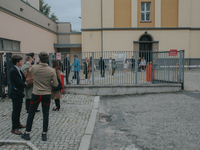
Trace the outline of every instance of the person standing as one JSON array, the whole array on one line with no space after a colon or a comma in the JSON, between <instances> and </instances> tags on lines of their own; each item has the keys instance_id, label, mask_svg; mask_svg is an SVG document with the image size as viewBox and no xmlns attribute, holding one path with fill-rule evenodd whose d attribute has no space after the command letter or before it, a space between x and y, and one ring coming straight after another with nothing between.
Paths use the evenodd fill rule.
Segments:
<instances>
[{"instance_id":1,"label":"person standing","mask_svg":"<svg viewBox=\"0 0 200 150\"><path fill-rule=\"evenodd\" d=\"M112 58L110 56L109 63L109 74L111 74L112 70Z\"/></svg>"},{"instance_id":2,"label":"person standing","mask_svg":"<svg viewBox=\"0 0 200 150\"><path fill-rule=\"evenodd\" d=\"M24 74L23 74L19 68L20 67L21 67L23 63L22 59L24 59L21 56L15 55L12 58L12 62L14 66L13 65L9 71L10 83L11 90L9 91L9 95L12 100L13 109L12 112L12 128L11 132L17 135L21 135L22 133L18 130L21 128L25 128L26 126L21 124L20 121L21 108L22 108L23 97L25 96L23 92L25 87L26 87L25 78Z\"/></svg>"},{"instance_id":3,"label":"person standing","mask_svg":"<svg viewBox=\"0 0 200 150\"><path fill-rule=\"evenodd\" d=\"M52 91L51 95L51 99L54 99L56 105L53 109L53 111L57 111L58 110L59 112L60 106L60 100L62 97L62 95L61 90L56 90L58 91ZM53 59L52 58L51 64L52 62L52 66L56 73L58 79L61 80L60 73L60 69L61 71L59 64L57 60Z\"/></svg>"},{"instance_id":4,"label":"person standing","mask_svg":"<svg viewBox=\"0 0 200 150\"><path fill-rule=\"evenodd\" d=\"M103 59L102 58L101 56L100 58L99 65L100 69L101 77L105 77L105 63Z\"/></svg>"},{"instance_id":5,"label":"person standing","mask_svg":"<svg viewBox=\"0 0 200 150\"><path fill-rule=\"evenodd\" d=\"M141 57L139 57L137 62L138 66L138 72L141 72Z\"/></svg>"},{"instance_id":6,"label":"person standing","mask_svg":"<svg viewBox=\"0 0 200 150\"><path fill-rule=\"evenodd\" d=\"M146 59L145 61L144 56L141 61L141 66L143 72L146 68Z\"/></svg>"},{"instance_id":7,"label":"person standing","mask_svg":"<svg viewBox=\"0 0 200 150\"><path fill-rule=\"evenodd\" d=\"M80 80L79 74L80 70L80 60L79 60L77 55L74 55L74 63L71 65L74 66L74 78L77 79L77 84L79 84Z\"/></svg>"},{"instance_id":8,"label":"person standing","mask_svg":"<svg viewBox=\"0 0 200 150\"><path fill-rule=\"evenodd\" d=\"M131 59L132 66L132 70L134 73L135 69L135 60L133 55Z\"/></svg>"},{"instance_id":9,"label":"person standing","mask_svg":"<svg viewBox=\"0 0 200 150\"><path fill-rule=\"evenodd\" d=\"M90 57L90 59L88 67L88 79L90 80L91 75L92 71L92 57Z\"/></svg>"},{"instance_id":10,"label":"person standing","mask_svg":"<svg viewBox=\"0 0 200 150\"><path fill-rule=\"evenodd\" d=\"M112 74L114 77L115 69L117 68L115 59L113 59L112 62Z\"/></svg>"},{"instance_id":11,"label":"person standing","mask_svg":"<svg viewBox=\"0 0 200 150\"><path fill-rule=\"evenodd\" d=\"M83 64L84 65L84 69L83 74L85 74L85 79L87 82L88 74L88 60L86 56L85 61Z\"/></svg>"},{"instance_id":12,"label":"person standing","mask_svg":"<svg viewBox=\"0 0 200 150\"><path fill-rule=\"evenodd\" d=\"M70 60L70 54L67 54L64 60L64 63L63 64L65 65L66 77L66 84L72 84L70 83L68 77L69 79L70 69L71 71Z\"/></svg>"},{"instance_id":13,"label":"person standing","mask_svg":"<svg viewBox=\"0 0 200 150\"><path fill-rule=\"evenodd\" d=\"M123 72L126 73L127 73L127 68L128 70L129 63L125 57L125 59L123 63Z\"/></svg>"},{"instance_id":14,"label":"person standing","mask_svg":"<svg viewBox=\"0 0 200 150\"><path fill-rule=\"evenodd\" d=\"M37 109L40 102L42 103L43 121L43 127L42 140L45 141L47 140L47 134L49 119L49 110L50 106L51 92L52 86L55 87L59 86L58 85L58 83L55 70L52 68L47 64L49 60L49 55L45 52L44 51L39 53L40 63L37 65L33 65L29 70L31 74L32 72L34 79L34 83L33 87L32 98L30 102L31 106L30 104L29 114L27 120L26 126L26 130L22 136L20 137L26 140L30 140L30 136L29 135L31 131L34 117L35 116L35 112Z\"/></svg>"},{"instance_id":15,"label":"person standing","mask_svg":"<svg viewBox=\"0 0 200 150\"><path fill-rule=\"evenodd\" d=\"M26 54L26 55L31 57L32 59L31 65L34 65L35 63L35 53L31 52L33 53L30 53Z\"/></svg>"},{"instance_id":16,"label":"person standing","mask_svg":"<svg viewBox=\"0 0 200 150\"><path fill-rule=\"evenodd\" d=\"M22 66L21 70L24 74L27 82L27 86L24 90L25 98L26 100L25 107L27 111L27 113L29 113L29 109L31 97L33 89L33 76L29 71L28 69L30 68L32 61L32 60L31 56L27 56L26 59L26 63ZM40 112L40 110L36 110L36 112Z\"/></svg>"},{"instance_id":17,"label":"person standing","mask_svg":"<svg viewBox=\"0 0 200 150\"><path fill-rule=\"evenodd\" d=\"M27 75L25 76L27 79L28 74L31 79L32 77L32 85L27 86L24 90L26 102L26 106L25 104L26 108L28 114L29 112L29 107L32 93L33 89L33 76L29 71L28 69L30 68L32 62L32 58L29 56L27 56L26 59L26 63L22 66L21 71L25 74Z\"/></svg>"}]
</instances>

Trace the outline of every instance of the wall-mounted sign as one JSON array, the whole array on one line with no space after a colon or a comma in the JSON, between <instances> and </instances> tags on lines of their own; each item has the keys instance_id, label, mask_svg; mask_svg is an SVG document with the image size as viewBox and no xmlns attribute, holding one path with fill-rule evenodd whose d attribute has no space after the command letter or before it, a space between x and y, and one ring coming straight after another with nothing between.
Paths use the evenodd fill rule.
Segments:
<instances>
[{"instance_id":1,"label":"wall-mounted sign","mask_svg":"<svg viewBox=\"0 0 200 150\"><path fill-rule=\"evenodd\" d=\"M177 49L171 49L169 52L169 56L177 56Z\"/></svg>"},{"instance_id":2,"label":"wall-mounted sign","mask_svg":"<svg viewBox=\"0 0 200 150\"><path fill-rule=\"evenodd\" d=\"M113 56L114 59L115 57L115 61L124 61L127 57L126 53L114 53Z\"/></svg>"}]
</instances>

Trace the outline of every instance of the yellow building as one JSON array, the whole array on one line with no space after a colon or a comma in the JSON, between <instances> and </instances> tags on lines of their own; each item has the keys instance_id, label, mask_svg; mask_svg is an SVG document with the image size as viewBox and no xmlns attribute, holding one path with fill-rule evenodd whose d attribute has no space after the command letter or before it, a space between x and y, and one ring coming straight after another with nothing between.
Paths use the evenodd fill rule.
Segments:
<instances>
[{"instance_id":1,"label":"yellow building","mask_svg":"<svg viewBox=\"0 0 200 150\"><path fill-rule=\"evenodd\" d=\"M134 51L147 50L156 51L154 50L163 51L167 51L171 49L185 50L185 58L200 58L200 54L199 50L200 46L200 21L199 17L200 11L199 7L200 5L200 0L81 0L82 22L82 51Z\"/></svg>"},{"instance_id":2,"label":"yellow building","mask_svg":"<svg viewBox=\"0 0 200 150\"><path fill-rule=\"evenodd\" d=\"M39 7L39 0L0 0L0 51L3 52L13 51L25 53L29 52L33 52L37 53L41 51L54 52L62 52L115 51L130 51L151 50L166 51L172 49L180 50L185 49L185 58L200 58L200 54L198 50L200 46L200 21L199 16L200 12L199 8L200 4L200 0L81 0L81 6L82 32L74 33L71 32L71 25L69 22L63 23L53 21L38 11Z\"/></svg>"},{"instance_id":3,"label":"yellow building","mask_svg":"<svg viewBox=\"0 0 200 150\"><path fill-rule=\"evenodd\" d=\"M39 0L0 0L0 52L20 52L24 53L33 52L38 53L42 51L51 52L59 51L62 52L81 51L81 32L75 33L71 33L71 23L67 22L63 23L64 22L55 22L43 14L39 10Z\"/></svg>"}]
</instances>

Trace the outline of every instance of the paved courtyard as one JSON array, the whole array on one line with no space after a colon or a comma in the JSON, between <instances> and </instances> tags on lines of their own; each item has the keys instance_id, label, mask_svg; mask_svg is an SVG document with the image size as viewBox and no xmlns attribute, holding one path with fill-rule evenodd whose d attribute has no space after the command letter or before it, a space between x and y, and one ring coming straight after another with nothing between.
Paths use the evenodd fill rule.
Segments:
<instances>
[{"instance_id":1,"label":"paved courtyard","mask_svg":"<svg viewBox=\"0 0 200 150\"><path fill-rule=\"evenodd\" d=\"M32 131L30 135L31 139L30 142L40 150L56 150L60 149L67 150L77 150L79 147L82 138L85 132L85 130L89 120L94 101L94 96L80 95L74 95L68 94L63 96L61 100L61 107L60 111L52 111L52 109L55 105L53 100L50 107L49 125L48 134L47 133L48 138L45 142L41 140L42 127L43 121L42 116L42 112L36 113L34 119ZM11 133L11 118L12 104L10 99L5 99L0 101L0 140L10 140L25 141L19 136ZM0 144L0 150L27 150L31 148L24 144ZM28 115L25 110L25 104L24 102L21 114L21 123L26 125L26 120ZM24 132L26 129L21 129L20 131ZM39 109L42 110L41 105L39 105Z\"/></svg>"},{"instance_id":2,"label":"paved courtyard","mask_svg":"<svg viewBox=\"0 0 200 150\"><path fill-rule=\"evenodd\" d=\"M200 70L187 70L185 73L185 90L177 93L150 94L115 96L107 96L101 97L94 131L90 147L90 150L199 150L200 140L200 116L199 118L200 110ZM111 115L111 121L104 117Z\"/></svg>"}]
</instances>

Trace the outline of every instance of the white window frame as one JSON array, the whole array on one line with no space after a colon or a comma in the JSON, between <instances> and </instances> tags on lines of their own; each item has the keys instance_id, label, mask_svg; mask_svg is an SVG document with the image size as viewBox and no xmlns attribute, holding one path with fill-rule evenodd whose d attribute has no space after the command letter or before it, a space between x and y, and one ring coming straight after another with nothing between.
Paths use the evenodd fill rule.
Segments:
<instances>
[{"instance_id":1,"label":"white window frame","mask_svg":"<svg viewBox=\"0 0 200 150\"><path fill-rule=\"evenodd\" d=\"M144 3L144 6L145 8L143 12L141 8L141 21L146 22L150 22L151 21L151 2L141 2L141 6L142 8L142 3ZM147 10L147 6L146 8L147 3L150 3L150 10L148 12ZM150 13L149 20L146 20L146 13ZM143 21L142 18L142 13L144 13L145 14L144 19Z\"/></svg>"}]
</instances>

